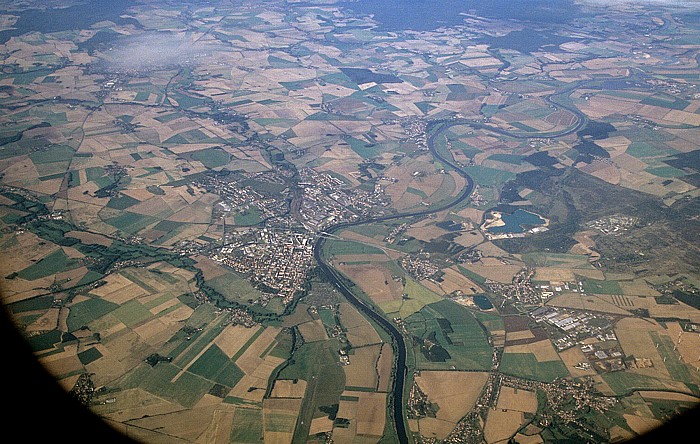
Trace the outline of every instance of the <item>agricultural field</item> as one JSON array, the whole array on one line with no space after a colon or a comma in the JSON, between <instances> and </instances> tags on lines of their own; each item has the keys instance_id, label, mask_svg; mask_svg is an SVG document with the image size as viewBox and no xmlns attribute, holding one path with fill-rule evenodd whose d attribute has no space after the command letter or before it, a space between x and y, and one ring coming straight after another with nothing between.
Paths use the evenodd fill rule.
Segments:
<instances>
[{"instance_id":1,"label":"agricultural field","mask_svg":"<svg viewBox=\"0 0 700 444\"><path fill-rule=\"evenodd\" d=\"M416 359L416 368L424 370L487 370L491 368L491 347L488 342L486 335L472 313L459 305L446 300L430 304L404 320L413 338L413 348Z\"/></svg>"},{"instance_id":2,"label":"agricultural field","mask_svg":"<svg viewBox=\"0 0 700 444\"><path fill-rule=\"evenodd\" d=\"M648 432L698 403L700 331L700 150L697 6L672 7L663 2L604 5L567 0L543 8L518 0L508 9L485 2L410 3L358 1L137 2L25 0L0 7L0 301L34 356L60 388L116 429L144 442L396 443L403 429L409 442L509 442L618 442ZM38 411L41 395L21 393L18 412ZM394 406L414 415L395 422ZM34 384L11 384L26 391Z\"/></svg>"},{"instance_id":3,"label":"agricultural field","mask_svg":"<svg viewBox=\"0 0 700 444\"><path fill-rule=\"evenodd\" d=\"M480 372L438 371L432 371L422 370L415 379L416 383L427 396L430 403L437 407L436 417L424 417L418 419L416 432L425 437L440 439L445 439L460 420L475 404L487 380L487 373Z\"/></svg>"}]
</instances>

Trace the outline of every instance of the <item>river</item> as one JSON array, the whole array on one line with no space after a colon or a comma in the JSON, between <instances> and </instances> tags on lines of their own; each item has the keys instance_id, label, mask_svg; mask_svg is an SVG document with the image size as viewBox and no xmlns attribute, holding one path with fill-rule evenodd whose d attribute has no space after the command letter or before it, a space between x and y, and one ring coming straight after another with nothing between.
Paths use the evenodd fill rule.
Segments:
<instances>
[{"instance_id":1,"label":"river","mask_svg":"<svg viewBox=\"0 0 700 444\"><path fill-rule=\"evenodd\" d=\"M336 271L323 259L322 250L327 237L320 237L314 247L314 256L322 271L329 280L336 285L348 301L386 330L393 339L396 356L395 376L391 399L394 423L398 439L401 444L409 443L403 408L403 395L407 369L406 360L407 353L404 338L400 331L389 321L380 314L372 307L356 297L347 287ZM464 122L457 120L435 122L432 126L439 126L428 139L428 147L434 157L452 168L466 180L466 185L455 200L447 204L435 208L374 218L352 223L342 223L329 228L326 233L331 234L349 227L408 217L423 216L439 212L458 205L470 196L474 189L473 179L452 162L439 154L434 147L434 141L439 134L452 126L464 124Z\"/></svg>"}]
</instances>

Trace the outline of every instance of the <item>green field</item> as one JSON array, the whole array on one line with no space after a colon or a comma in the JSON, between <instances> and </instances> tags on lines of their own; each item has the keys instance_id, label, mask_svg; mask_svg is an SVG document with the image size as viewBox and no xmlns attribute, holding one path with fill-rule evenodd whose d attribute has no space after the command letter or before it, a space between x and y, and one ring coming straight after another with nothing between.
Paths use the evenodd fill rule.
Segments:
<instances>
[{"instance_id":1,"label":"green field","mask_svg":"<svg viewBox=\"0 0 700 444\"><path fill-rule=\"evenodd\" d=\"M118 216L106 220L106 222L119 230L127 233L134 234L160 219L157 218L129 212L126 212Z\"/></svg>"},{"instance_id":2,"label":"green field","mask_svg":"<svg viewBox=\"0 0 700 444\"><path fill-rule=\"evenodd\" d=\"M289 433L293 432L295 427L297 418L295 414L291 413L274 412L264 415L264 429L268 432L285 432Z\"/></svg>"},{"instance_id":3,"label":"green field","mask_svg":"<svg viewBox=\"0 0 700 444\"><path fill-rule=\"evenodd\" d=\"M476 283L480 285L482 285L486 282L486 278L485 278L470 270L460 265L458 265L458 269L462 275L466 276L467 277Z\"/></svg>"},{"instance_id":4,"label":"green field","mask_svg":"<svg viewBox=\"0 0 700 444\"><path fill-rule=\"evenodd\" d=\"M591 279L583 279L583 286L584 290L588 293L597 294L611 294L609 295L618 294L624 294L618 282L616 281L597 280Z\"/></svg>"},{"instance_id":5,"label":"green field","mask_svg":"<svg viewBox=\"0 0 700 444\"><path fill-rule=\"evenodd\" d=\"M405 319L408 329L414 338L413 342L417 368L428 369L487 370L491 368L492 349L488 342L486 333L474 316L471 311L449 300L443 300L426 306L418 312ZM427 339L433 343L437 343L443 350L432 349L428 351L420 345L422 341Z\"/></svg>"},{"instance_id":6,"label":"green field","mask_svg":"<svg viewBox=\"0 0 700 444\"><path fill-rule=\"evenodd\" d=\"M95 361L103 356L101 352L97 348L93 347L78 353L78 357L80 361L83 365L87 365L90 363Z\"/></svg>"},{"instance_id":7,"label":"green field","mask_svg":"<svg viewBox=\"0 0 700 444\"><path fill-rule=\"evenodd\" d=\"M69 332L75 331L88 324L113 311L119 307L118 305L99 298L94 297L87 300L79 302L74 305L70 306L70 310L67 322Z\"/></svg>"},{"instance_id":8,"label":"green field","mask_svg":"<svg viewBox=\"0 0 700 444\"><path fill-rule=\"evenodd\" d=\"M28 337L27 342L31 349L36 352L53 348L54 346L62 340L62 333L58 330L51 330L51 331Z\"/></svg>"},{"instance_id":9,"label":"green field","mask_svg":"<svg viewBox=\"0 0 700 444\"><path fill-rule=\"evenodd\" d=\"M186 372L179 376L175 382L171 382L180 371L178 367L166 362L160 362L154 367L144 364L132 371L120 382L121 388L141 388L155 395L176 401L187 408L191 408L213 387L214 383L192 373Z\"/></svg>"},{"instance_id":10,"label":"green field","mask_svg":"<svg viewBox=\"0 0 700 444\"><path fill-rule=\"evenodd\" d=\"M34 280L46 277L75 268L80 264L77 260L69 259L61 248L59 248L39 261L20 271L17 275L21 278L27 280Z\"/></svg>"},{"instance_id":11,"label":"green field","mask_svg":"<svg viewBox=\"0 0 700 444\"><path fill-rule=\"evenodd\" d=\"M538 362L534 354L528 353L505 353L502 358L499 369L503 373L523 378L547 382L552 382L554 379L568 376L569 374L564 363L560 361L554 361Z\"/></svg>"},{"instance_id":12,"label":"green field","mask_svg":"<svg viewBox=\"0 0 700 444\"><path fill-rule=\"evenodd\" d=\"M512 154L508 154L500 153L498 154L494 154L488 157L489 160L492 160L511 164L518 165L522 164L523 156Z\"/></svg>"},{"instance_id":13,"label":"green field","mask_svg":"<svg viewBox=\"0 0 700 444\"><path fill-rule=\"evenodd\" d=\"M694 383L698 379L691 376L689 367L681 360L679 360L680 355L674 348L674 344L673 339L666 335L660 335L656 332L649 332L652 339L658 346L659 353L666 360L662 363L667 369L671 377L675 380L687 383Z\"/></svg>"},{"instance_id":14,"label":"green field","mask_svg":"<svg viewBox=\"0 0 700 444\"><path fill-rule=\"evenodd\" d=\"M346 241L342 240L328 239L324 245L324 251L328 257L344 255L367 254L383 254L383 251L376 247L353 241Z\"/></svg>"},{"instance_id":15,"label":"green field","mask_svg":"<svg viewBox=\"0 0 700 444\"><path fill-rule=\"evenodd\" d=\"M250 301L258 299L262 294L259 290L255 289L250 283L250 281L239 275L233 272L227 272L227 273L207 281L206 283L221 294L228 300L246 304Z\"/></svg>"},{"instance_id":16,"label":"green field","mask_svg":"<svg viewBox=\"0 0 700 444\"><path fill-rule=\"evenodd\" d=\"M462 169L472 177L475 183L479 184L480 187L490 187L499 186L512 179L515 178L515 174L511 172L482 166L469 166Z\"/></svg>"},{"instance_id":17,"label":"green field","mask_svg":"<svg viewBox=\"0 0 700 444\"><path fill-rule=\"evenodd\" d=\"M188 371L209 380L216 382L225 386L231 388L245 375L235 364L217 345L213 344L188 369Z\"/></svg>"},{"instance_id":18,"label":"green field","mask_svg":"<svg viewBox=\"0 0 700 444\"><path fill-rule=\"evenodd\" d=\"M169 355L175 357L173 364L180 367L183 367L187 365L201 352L222 332L221 325L225 317L219 319L212 325L207 326L206 328L199 337L195 339L193 338L189 341L185 341L184 346L187 348L185 352L180 355L183 350L177 351L177 348Z\"/></svg>"},{"instance_id":19,"label":"green field","mask_svg":"<svg viewBox=\"0 0 700 444\"><path fill-rule=\"evenodd\" d=\"M292 442L305 442L307 436L311 419L328 415L318 408L338 404L341 395L345 387L345 374L342 368L338 364L337 352L339 347L339 342L335 339L330 340L303 344L294 354L289 366L283 369L278 378L283 379L302 379L308 382L306 393L301 406L299 418L304 421L304 425L299 427L295 431L295 438Z\"/></svg>"},{"instance_id":20,"label":"green field","mask_svg":"<svg viewBox=\"0 0 700 444\"><path fill-rule=\"evenodd\" d=\"M41 296L23 300L6 305L12 313L18 313L37 310L45 310L51 307L53 303L54 298L51 294L46 296Z\"/></svg>"},{"instance_id":21,"label":"green field","mask_svg":"<svg viewBox=\"0 0 700 444\"><path fill-rule=\"evenodd\" d=\"M380 308L387 314L398 312L400 317L405 318L417 312L427 305L436 302L441 301L443 298L412 279L406 276L406 282L404 292L408 297L403 299L381 303Z\"/></svg>"},{"instance_id":22,"label":"green field","mask_svg":"<svg viewBox=\"0 0 700 444\"><path fill-rule=\"evenodd\" d=\"M259 210L255 207L251 207L242 212L235 214L234 219L236 225L243 226L254 226L260 224L262 221Z\"/></svg>"},{"instance_id":23,"label":"green field","mask_svg":"<svg viewBox=\"0 0 700 444\"><path fill-rule=\"evenodd\" d=\"M648 168L644 170L658 177L665 178L672 178L684 176L687 174L685 171L669 166L660 166L658 167Z\"/></svg>"},{"instance_id":24,"label":"green field","mask_svg":"<svg viewBox=\"0 0 700 444\"><path fill-rule=\"evenodd\" d=\"M474 312L474 316L491 332L496 331L501 331L505 330L505 326L503 320L500 316L494 314L482 312Z\"/></svg>"},{"instance_id":25,"label":"green field","mask_svg":"<svg viewBox=\"0 0 700 444\"><path fill-rule=\"evenodd\" d=\"M129 328L133 327L147 320L153 316L150 311L139 302L135 300L131 300L122 305L111 313Z\"/></svg>"},{"instance_id":26,"label":"green field","mask_svg":"<svg viewBox=\"0 0 700 444\"><path fill-rule=\"evenodd\" d=\"M531 266L538 267L555 267L561 265L565 265L569 268L591 268L590 260L588 256L562 253L549 253L538 252L534 253L526 253L522 255L522 258L525 263Z\"/></svg>"},{"instance_id":27,"label":"green field","mask_svg":"<svg viewBox=\"0 0 700 444\"><path fill-rule=\"evenodd\" d=\"M75 151L70 147L66 145L59 145L53 146L50 149L42 151L35 151L29 154L30 158L35 165L58 162L65 162L71 159Z\"/></svg>"},{"instance_id":28,"label":"green field","mask_svg":"<svg viewBox=\"0 0 700 444\"><path fill-rule=\"evenodd\" d=\"M251 444L258 444L263 441L263 432L262 428L263 420L262 411L257 409L238 408L234 416L230 438L230 442L234 443Z\"/></svg>"},{"instance_id":29,"label":"green field","mask_svg":"<svg viewBox=\"0 0 700 444\"><path fill-rule=\"evenodd\" d=\"M604 380L616 394L626 394L635 389L662 389L666 388L664 383L655 378L630 372L619 371L602 374Z\"/></svg>"},{"instance_id":30,"label":"green field","mask_svg":"<svg viewBox=\"0 0 700 444\"><path fill-rule=\"evenodd\" d=\"M210 169L223 166L229 163L231 159L230 154L220 148L208 148L208 149L192 152L191 157L195 160L201 162L205 167Z\"/></svg>"},{"instance_id":31,"label":"green field","mask_svg":"<svg viewBox=\"0 0 700 444\"><path fill-rule=\"evenodd\" d=\"M664 156L675 153L675 151L662 144L656 144L640 141L638 142L632 142L626 150L626 153L634 157L641 158Z\"/></svg>"},{"instance_id":32,"label":"green field","mask_svg":"<svg viewBox=\"0 0 700 444\"><path fill-rule=\"evenodd\" d=\"M366 159L375 157L379 155L385 150L382 145L369 143L365 141L360 140L353 137L348 137L344 139L350 146L352 150L362 157Z\"/></svg>"},{"instance_id":33,"label":"green field","mask_svg":"<svg viewBox=\"0 0 700 444\"><path fill-rule=\"evenodd\" d=\"M116 210L124 210L137 204L142 202L137 200L130 196L123 194L121 194L112 198L107 203L107 208L113 208Z\"/></svg>"}]
</instances>

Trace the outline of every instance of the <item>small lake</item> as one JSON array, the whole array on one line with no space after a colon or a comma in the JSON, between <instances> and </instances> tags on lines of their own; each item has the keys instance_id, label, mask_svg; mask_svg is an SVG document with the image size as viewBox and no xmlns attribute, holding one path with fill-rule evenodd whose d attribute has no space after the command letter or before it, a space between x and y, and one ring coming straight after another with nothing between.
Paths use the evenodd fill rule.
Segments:
<instances>
[{"instance_id":1,"label":"small lake","mask_svg":"<svg viewBox=\"0 0 700 444\"><path fill-rule=\"evenodd\" d=\"M501 226L496 226L488 228L488 232L495 234L517 233L521 233L534 226L543 225L547 222L538 215L524 210L520 209L511 214L501 213L501 219L505 224Z\"/></svg>"},{"instance_id":2,"label":"small lake","mask_svg":"<svg viewBox=\"0 0 700 444\"><path fill-rule=\"evenodd\" d=\"M474 302L480 309L484 310L488 310L493 308L493 306L489 299L486 296L482 295L476 295L472 297Z\"/></svg>"}]
</instances>

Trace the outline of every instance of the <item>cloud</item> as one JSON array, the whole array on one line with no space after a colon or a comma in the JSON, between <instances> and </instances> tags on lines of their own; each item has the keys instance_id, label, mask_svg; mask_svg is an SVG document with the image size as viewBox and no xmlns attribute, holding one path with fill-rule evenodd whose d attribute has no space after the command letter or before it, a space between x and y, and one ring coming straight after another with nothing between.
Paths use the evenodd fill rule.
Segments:
<instances>
[{"instance_id":1,"label":"cloud","mask_svg":"<svg viewBox=\"0 0 700 444\"><path fill-rule=\"evenodd\" d=\"M113 69L122 70L137 70L152 69L169 66L188 64L194 64L197 60L223 48L219 42L210 40L194 40L192 36L186 33L164 32L148 32L143 34L121 38L115 41L112 47L108 50L103 52L101 57L105 63Z\"/></svg>"}]
</instances>

